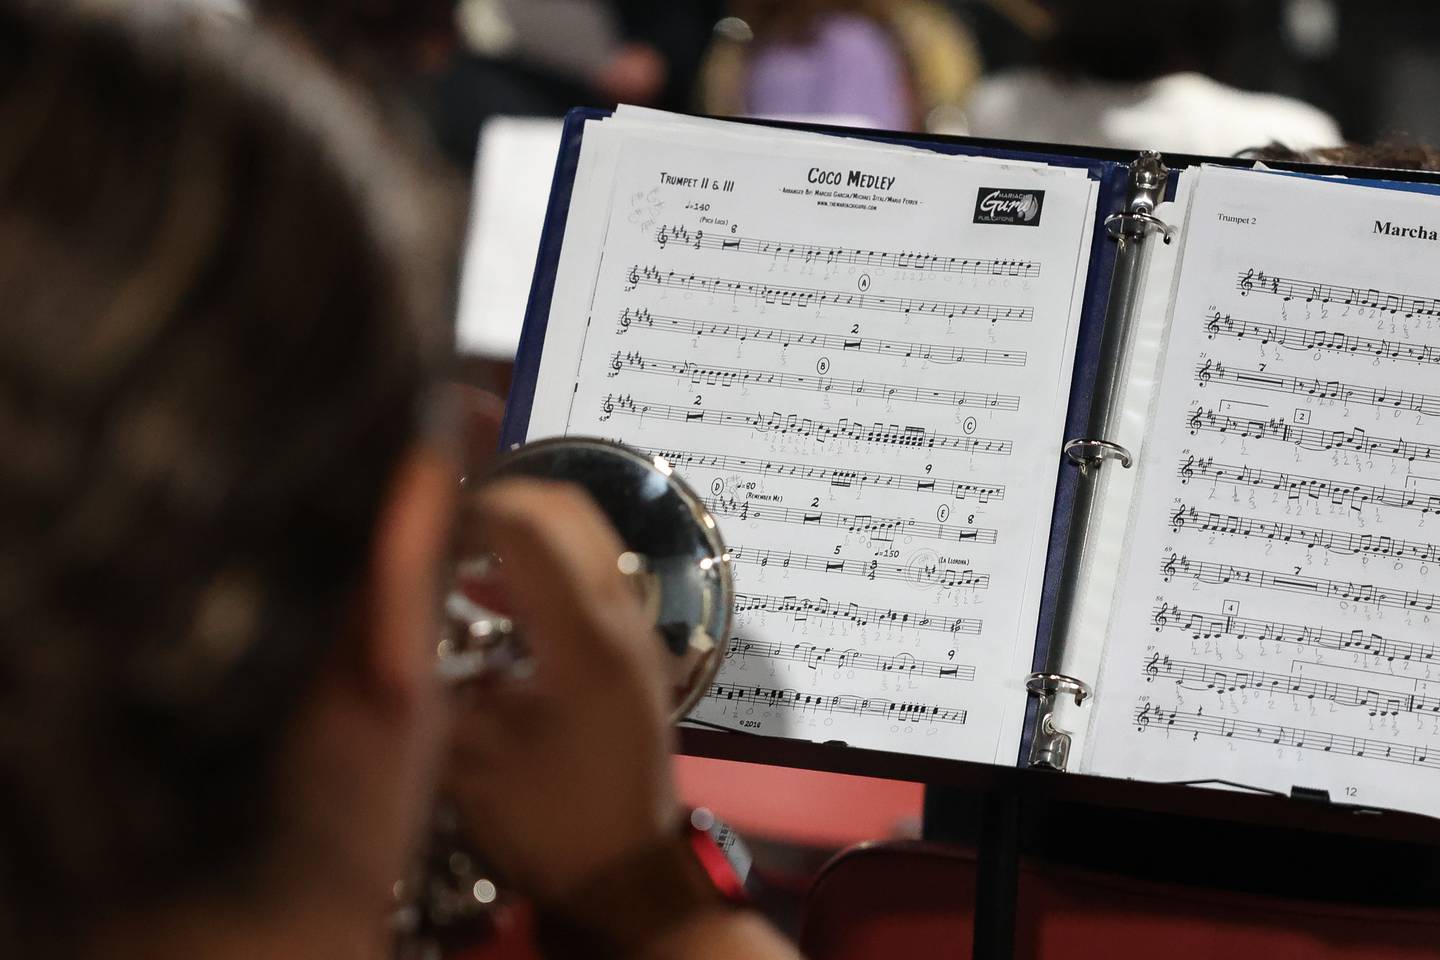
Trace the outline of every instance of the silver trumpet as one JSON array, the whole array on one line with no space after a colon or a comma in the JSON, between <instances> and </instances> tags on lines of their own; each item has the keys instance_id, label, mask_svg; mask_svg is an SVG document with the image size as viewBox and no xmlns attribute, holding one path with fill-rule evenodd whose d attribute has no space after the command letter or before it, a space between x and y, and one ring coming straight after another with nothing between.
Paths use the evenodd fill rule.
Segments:
<instances>
[{"instance_id":1,"label":"silver trumpet","mask_svg":"<svg viewBox=\"0 0 1440 960\"><path fill-rule=\"evenodd\" d=\"M615 561L645 603L666 651L674 697L673 721L682 720L707 692L723 662L731 633L734 593L731 559L713 515L665 459L648 457L621 444L598 439L566 437L519 446L499 457L483 474L463 479L467 492L499 478L520 477L571 482L586 490L613 525L627 549ZM415 874L395 888L399 906L395 918L404 959L431 958L469 937L484 936L494 919L501 888L482 862L465 848L453 812L442 806L437 815L430 853ZM504 561L465 539L472 508L462 496L459 558L444 606L445 632L438 645L438 670L447 683L460 686L487 677L523 678L535 668L520 626L486 606L478 586Z\"/></svg>"}]
</instances>

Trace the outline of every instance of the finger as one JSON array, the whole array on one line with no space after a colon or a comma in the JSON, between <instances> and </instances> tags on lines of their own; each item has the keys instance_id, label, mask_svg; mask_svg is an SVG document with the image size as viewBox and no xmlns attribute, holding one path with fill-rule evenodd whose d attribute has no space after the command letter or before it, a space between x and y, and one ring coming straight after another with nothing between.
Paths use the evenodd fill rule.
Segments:
<instances>
[{"instance_id":1,"label":"finger","mask_svg":"<svg viewBox=\"0 0 1440 960\"><path fill-rule=\"evenodd\" d=\"M597 506L578 486L551 481L506 479L484 486L475 496L477 534L503 559L506 574L515 573L516 587L522 593L545 592L547 582L517 575L521 573L556 578L587 600L611 595L624 581L616 562L626 547Z\"/></svg>"},{"instance_id":2,"label":"finger","mask_svg":"<svg viewBox=\"0 0 1440 960\"><path fill-rule=\"evenodd\" d=\"M592 501L577 487L529 480L496 482L476 494L481 539L502 558L502 584L517 621L523 624L534 653L551 669L582 664L597 653L611 652L618 638L635 638L632 643L652 640L653 629L645 621L639 596L617 567L617 559L626 547Z\"/></svg>"}]
</instances>

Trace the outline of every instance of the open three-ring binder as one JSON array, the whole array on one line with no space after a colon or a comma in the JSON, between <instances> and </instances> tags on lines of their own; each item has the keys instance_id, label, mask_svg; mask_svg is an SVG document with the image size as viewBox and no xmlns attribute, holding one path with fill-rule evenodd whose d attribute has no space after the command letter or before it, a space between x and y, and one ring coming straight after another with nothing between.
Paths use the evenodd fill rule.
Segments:
<instances>
[{"instance_id":1,"label":"open three-ring binder","mask_svg":"<svg viewBox=\"0 0 1440 960\"><path fill-rule=\"evenodd\" d=\"M607 436L662 458L703 493L731 547L738 591L736 632L718 682L690 722L743 736L1160 782L1221 782L1435 815L1440 809L1440 298L1440 198L1430 182L1282 171L1226 161L714 121L623 108L615 115L577 110L568 120L507 415L505 443L569 434Z\"/></svg>"}]
</instances>

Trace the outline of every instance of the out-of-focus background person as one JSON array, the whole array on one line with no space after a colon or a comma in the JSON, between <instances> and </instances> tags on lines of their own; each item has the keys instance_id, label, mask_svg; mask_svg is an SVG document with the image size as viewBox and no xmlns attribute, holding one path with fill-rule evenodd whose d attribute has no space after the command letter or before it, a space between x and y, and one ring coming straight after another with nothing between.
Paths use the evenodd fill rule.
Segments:
<instances>
[{"instance_id":1,"label":"out-of-focus background person","mask_svg":"<svg viewBox=\"0 0 1440 960\"><path fill-rule=\"evenodd\" d=\"M1060 0L1049 5L1052 19L1040 64L1003 71L984 79L969 103L970 133L981 137L1226 156L1259 143L1280 142L1299 150L1335 146L1343 140L1338 125L1326 113L1293 98L1240 90L1216 80L1227 45L1245 19L1247 4L1230 0L1155 0L1141 10L1126 0Z\"/></svg>"},{"instance_id":2,"label":"out-of-focus background person","mask_svg":"<svg viewBox=\"0 0 1440 960\"><path fill-rule=\"evenodd\" d=\"M559 115L576 105L613 106L622 102L683 111L693 104L695 76L721 9L717 0L462 0L454 8L459 41L454 59L435 79L430 105L442 142L453 157L467 161L474 155L476 137L484 121L495 115Z\"/></svg>"},{"instance_id":3,"label":"out-of-focus background person","mask_svg":"<svg viewBox=\"0 0 1440 960\"><path fill-rule=\"evenodd\" d=\"M396 885L424 842L442 774L467 838L538 904L555 956L794 958L793 950L754 915L736 911L710 882L684 834L671 769L670 695L658 635L616 564L625 547L588 498L568 486L513 482L473 493L479 546L505 556L502 590L536 660L533 676L451 696L435 669L440 600L448 583L461 464L460 415L437 379L448 364L460 205L445 172L297 46L166 1L143 4L0 0L0 334L0 956L57 958L370 960L390 956Z\"/></svg>"},{"instance_id":4,"label":"out-of-focus background person","mask_svg":"<svg viewBox=\"0 0 1440 960\"><path fill-rule=\"evenodd\" d=\"M739 0L731 5L731 16L717 27L715 43L702 79L702 108L706 113L801 119L845 119L886 130L922 129L936 111L961 107L981 69L978 51L964 23L944 7L922 0Z\"/></svg>"}]
</instances>

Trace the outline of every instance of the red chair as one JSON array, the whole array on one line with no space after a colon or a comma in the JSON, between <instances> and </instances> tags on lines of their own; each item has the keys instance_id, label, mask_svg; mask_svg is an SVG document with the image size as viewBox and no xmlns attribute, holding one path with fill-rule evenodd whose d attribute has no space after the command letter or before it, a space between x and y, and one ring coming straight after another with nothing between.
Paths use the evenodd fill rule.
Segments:
<instances>
[{"instance_id":1,"label":"red chair","mask_svg":"<svg viewBox=\"0 0 1440 960\"><path fill-rule=\"evenodd\" d=\"M1354 907L1188 888L1029 862L1022 865L1017 906L1016 960L1154 960L1241 960L1252 957L1316 960L1431 960L1440 956L1440 911ZM802 948L808 960L959 960L971 957L977 869L972 853L914 843L887 843L858 846L838 856L819 874L807 902L801 937Z\"/></svg>"}]
</instances>

